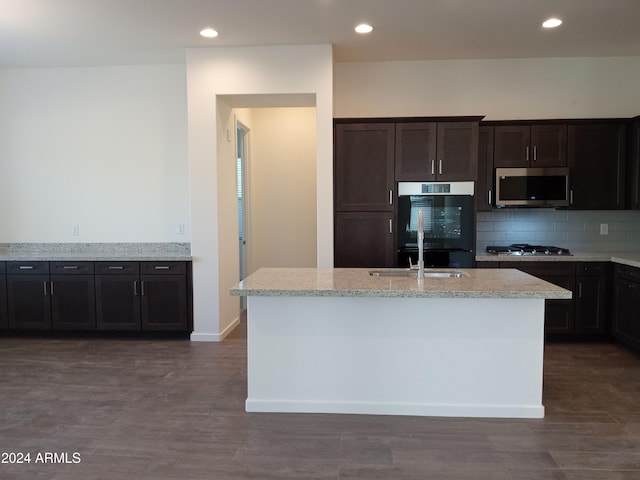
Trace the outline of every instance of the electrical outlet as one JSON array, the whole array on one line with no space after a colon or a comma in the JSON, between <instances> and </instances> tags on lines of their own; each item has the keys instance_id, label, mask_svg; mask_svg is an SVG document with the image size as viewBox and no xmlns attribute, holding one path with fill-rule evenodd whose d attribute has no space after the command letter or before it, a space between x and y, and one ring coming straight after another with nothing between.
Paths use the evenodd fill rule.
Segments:
<instances>
[{"instance_id":1,"label":"electrical outlet","mask_svg":"<svg viewBox=\"0 0 640 480\"><path fill-rule=\"evenodd\" d=\"M183 224L178 224L176 228L176 234L183 235L185 234L185 225Z\"/></svg>"},{"instance_id":2,"label":"electrical outlet","mask_svg":"<svg viewBox=\"0 0 640 480\"><path fill-rule=\"evenodd\" d=\"M600 235L608 235L608 224L606 223L601 223L600 226Z\"/></svg>"},{"instance_id":3,"label":"electrical outlet","mask_svg":"<svg viewBox=\"0 0 640 480\"><path fill-rule=\"evenodd\" d=\"M71 226L71 235L74 236L79 236L79 225L75 224Z\"/></svg>"}]
</instances>

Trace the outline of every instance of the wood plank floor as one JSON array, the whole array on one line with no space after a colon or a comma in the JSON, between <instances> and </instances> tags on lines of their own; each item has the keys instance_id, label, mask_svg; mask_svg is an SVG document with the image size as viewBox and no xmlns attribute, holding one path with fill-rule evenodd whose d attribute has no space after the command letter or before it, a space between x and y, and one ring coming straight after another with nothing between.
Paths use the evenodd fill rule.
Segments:
<instances>
[{"instance_id":1,"label":"wood plank floor","mask_svg":"<svg viewBox=\"0 0 640 480\"><path fill-rule=\"evenodd\" d=\"M640 480L640 357L617 345L592 343L576 344L550 343L546 348L544 401L548 415L542 420L429 418L343 415L248 414L243 411L246 392L246 330L243 324L220 344L173 340L0 338L0 452L31 453L31 464L0 464L1 480L156 480L307 479L322 480L427 479L456 480ZM36 463L37 455L48 453L79 455L80 463Z\"/></svg>"}]
</instances>

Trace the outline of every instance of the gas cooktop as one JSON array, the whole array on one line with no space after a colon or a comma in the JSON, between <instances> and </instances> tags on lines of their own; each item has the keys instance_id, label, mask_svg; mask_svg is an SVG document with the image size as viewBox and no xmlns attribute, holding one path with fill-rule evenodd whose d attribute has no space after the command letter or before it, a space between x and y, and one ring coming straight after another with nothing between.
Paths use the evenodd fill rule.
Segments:
<instances>
[{"instance_id":1,"label":"gas cooktop","mask_svg":"<svg viewBox=\"0 0 640 480\"><path fill-rule=\"evenodd\" d=\"M549 256L558 255L571 255L571 253L568 249L554 246L522 244L513 244L509 246L488 246L486 249L487 253L501 255L545 255Z\"/></svg>"}]
</instances>

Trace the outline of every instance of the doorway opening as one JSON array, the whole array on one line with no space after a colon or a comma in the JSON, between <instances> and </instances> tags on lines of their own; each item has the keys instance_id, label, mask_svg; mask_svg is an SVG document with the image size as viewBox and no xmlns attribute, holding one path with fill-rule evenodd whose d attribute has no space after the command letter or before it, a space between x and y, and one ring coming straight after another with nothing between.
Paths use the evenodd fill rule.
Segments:
<instances>
[{"instance_id":1,"label":"doorway opening","mask_svg":"<svg viewBox=\"0 0 640 480\"><path fill-rule=\"evenodd\" d=\"M248 205L247 198L247 191L248 139L249 130L241 123L236 120L236 148L237 170L238 223L239 251L239 281L243 281L246 276L247 266L247 231L248 219L247 210ZM241 309L246 308L246 297L240 297L240 305Z\"/></svg>"}]
</instances>

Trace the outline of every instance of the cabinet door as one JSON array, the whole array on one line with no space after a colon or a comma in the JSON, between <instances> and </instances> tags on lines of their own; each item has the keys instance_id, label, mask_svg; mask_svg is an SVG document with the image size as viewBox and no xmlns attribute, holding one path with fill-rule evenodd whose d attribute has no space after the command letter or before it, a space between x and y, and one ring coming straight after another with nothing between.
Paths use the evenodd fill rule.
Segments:
<instances>
[{"instance_id":1,"label":"cabinet door","mask_svg":"<svg viewBox=\"0 0 640 480\"><path fill-rule=\"evenodd\" d=\"M627 172L626 176L627 180L626 188L627 194L627 204L630 209L640 210L640 119L637 119L629 125L628 132L628 151Z\"/></svg>"},{"instance_id":2,"label":"cabinet door","mask_svg":"<svg viewBox=\"0 0 640 480\"><path fill-rule=\"evenodd\" d=\"M396 123L395 160L395 181L434 181L436 177L436 158L437 122L417 122L415 123Z\"/></svg>"},{"instance_id":3,"label":"cabinet door","mask_svg":"<svg viewBox=\"0 0 640 480\"><path fill-rule=\"evenodd\" d=\"M619 276L616 276L614 283L614 312L612 333L617 339L636 350L640 350L640 282Z\"/></svg>"},{"instance_id":4,"label":"cabinet door","mask_svg":"<svg viewBox=\"0 0 640 480\"><path fill-rule=\"evenodd\" d=\"M478 131L479 127L477 122L440 122L437 126L437 153L436 172L438 181L476 181L478 177Z\"/></svg>"},{"instance_id":5,"label":"cabinet door","mask_svg":"<svg viewBox=\"0 0 640 480\"><path fill-rule=\"evenodd\" d=\"M588 276L577 276L576 281L575 304L575 333L584 333L603 334L607 332L606 299L606 277Z\"/></svg>"},{"instance_id":6,"label":"cabinet door","mask_svg":"<svg viewBox=\"0 0 640 480\"><path fill-rule=\"evenodd\" d=\"M545 300L545 333L556 334L570 334L574 332L574 304L573 300ZM550 276L540 275L539 277L544 280L569 290L575 291L575 276Z\"/></svg>"},{"instance_id":7,"label":"cabinet door","mask_svg":"<svg viewBox=\"0 0 640 480\"><path fill-rule=\"evenodd\" d=\"M494 167L529 167L530 126L526 125L502 125L495 127L494 134Z\"/></svg>"},{"instance_id":8,"label":"cabinet door","mask_svg":"<svg viewBox=\"0 0 640 480\"><path fill-rule=\"evenodd\" d=\"M18 274L18 275L7 275L7 293L9 324L9 328L14 329L35 329L49 330L51 327L51 309L49 291L49 275Z\"/></svg>"},{"instance_id":9,"label":"cabinet door","mask_svg":"<svg viewBox=\"0 0 640 480\"><path fill-rule=\"evenodd\" d=\"M571 194L572 202L570 208L579 209L592 209L611 210L624 208L624 181L625 131L623 125L617 124L588 124L584 125L568 125L568 160L570 169Z\"/></svg>"},{"instance_id":10,"label":"cabinet door","mask_svg":"<svg viewBox=\"0 0 640 480\"><path fill-rule=\"evenodd\" d=\"M7 287L4 272L0 274L0 330L4 330L8 328L7 298Z\"/></svg>"},{"instance_id":11,"label":"cabinet door","mask_svg":"<svg viewBox=\"0 0 640 480\"><path fill-rule=\"evenodd\" d=\"M141 322L142 330L151 331L183 331L187 329L188 320L187 313L187 284L185 275L141 275L141 299L142 317Z\"/></svg>"},{"instance_id":12,"label":"cabinet door","mask_svg":"<svg viewBox=\"0 0 640 480\"><path fill-rule=\"evenodd\" d=\"M394 265L393 215L382 212L366 212L362 213L336 213L335 220L335 250L334 259L335 267L363 268L380 267L390 267Z\"/></svg>"},{"instance_id":13,"label":"cabinet door","mask_svg":"<svg viewBox=\"0 0 640 480\"><path fill-rule=\"evenodd\" d=\"M336 124L335 129L334 175L335 205L335 211L393 211L394 175L394 163L395 123L366 123L364 124Z\"/></svg>"},{"instance_id":14,"label":"cabinet door","mask_svg":"<svg viewBox=\"0 0 640 480\"><path fill-rule=\"evenodd\" d=\"M141 330L140 300L140 287L138 275L95 275L96 304L96 322L98 330Z\"/></svg>"},{"instance_id":15,"label":"cabinet door","mask_svg":"<svg viewBox=\"0 0 640 480\"><path fill-rule=\"evenodd\" d=\"M489 126L481 126L479 129L478 152L478 174L477 191L475 197L477 211L491 211L494 200L494 194L493 187L494 179L493 158L494 154L493 149L493 144L494 128Z\"/></svg>"},{"instance_id":16,"label":"cabinet door","mask_svg":"<svg viewBox=\"0 0 640 480\"><path fill-rule=\"evenodd\" d=\"M52 328L60 330L94 330L96 326L94 275L51 275L51 292Z\"/></svg>"},{"instance_id":17,"label":"cabinet door","mask_svg":"<svg viewBox=\"0 0 640 480\"><path fill-rule=\"evenodd\" d=\"M558 167L567 166L567 125L533 125L531 128L530 164L531 167Z\"/></svg>"}]
</instances>

